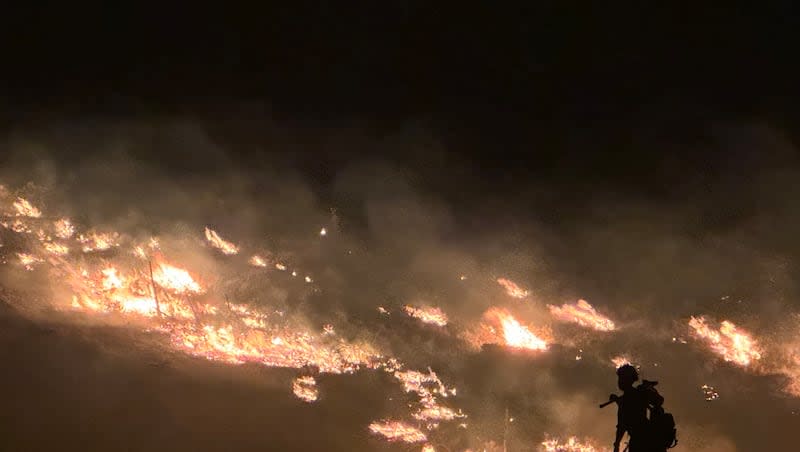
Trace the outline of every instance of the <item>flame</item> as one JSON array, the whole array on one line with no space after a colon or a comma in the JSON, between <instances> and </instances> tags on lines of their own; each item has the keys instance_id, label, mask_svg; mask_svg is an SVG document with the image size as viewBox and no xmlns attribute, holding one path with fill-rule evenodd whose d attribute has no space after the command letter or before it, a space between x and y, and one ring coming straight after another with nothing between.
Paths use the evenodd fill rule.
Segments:
<instances>
[{"instance_id":1,"label":"flame","mask_svg":"<svg viewBox=\"0 0 800 452\"><path fill-rule=\"evenodd\" d=\"M249 259L248 263L253 266L260 267L267 267L267 263L265 259L262 257L258 255L254 255Z\"/></svg>"},{"instance_id":2,"label":"flame","mask_svg":"<svg viewBox=\"0 0 800 452\"><path fill-rule=\"evenodd\" d=\"M75 228L69 219L63 218L54 222L55 234L58 238L64 239L68 239L72 238L75 233Z\"/></svg>"},{"instance_id":3,"label":"flame","mask_svg":"<svg viewBox=\"0 0 800 452\"><path fill-rule=\"evenodd\" d=\"M234 255L239 253L239 249L236 245L221 238L216 231L212 230L207 227L205 229L205 234L206 238L212 246L220 250L223 254L228 255Z\"/></svg>"},{"instance_id":4,"label":"flame","mask_svg":"<svg viewBox=\"0 0 800 452\"><path fill-rule=\"evenodd\" d=\"M310 403L318 400L319 393L316 384L316 380L310 376L297 377L293 382L293 392L295 396L304 401Z\"/></svg>"},{"instance_id":5,"label":"flame","mask_svg":"<svg viewBox=\"0 0 800 452\"><path fill-rule=\"evenodd\" d=\"M529 291L523 289L511 280L504 278L497 278L497 283L504 287L508 295L514 298L522 299L528 297Z\"/></svg>"},{"instance_id":6,"label":"flame","mask_svg":"<svg viewBox=\"0 0 800 452\"><path fill-rule=\"evenodd\" d=\"M597 452L606 451L609 449L598 448L587 442L582 442L576 437L572 436L563 441L551 438L546 440L541 443L545 452Z\"/></svg>"},{"instance_id":7,"label":"flame","mask_svg":"<svg viewBox=\"0 0 800 452\"><path fill-rule=\"evenodd\" d=\"M632 362L627 358L623 356L616 356L611 359L612 364L614 365L616 369L618 369L623 366L627 364L632 364Z\"/></svg>"},{"instance_id":8,"label":"flame","mask_svg":"<svg viewBox=\"0 0 800 452\"><path fill-rule=\"evenodd\" d=\"M93 232L86 236L80 235L77 240L84 245L82 249L85 253L96 251L105 251L113 247L119 246L119 234L115 233L99 233Z\"/></svg>"},{"instance_id":9,"label":"flame","mask_svg":"<svg viewBox=\"0 0 800 452\"><path fill-rule=\"evenodd\" d=\"M416 428L398 421L383 421L381 422L374 422L369 425L369 429L372 433L380 435L390 441L401 441L409 443L423 442L427 441L427 437L423 432Z\"/></svg>"},{"instance_id":10,"label":"flame","mask_svg":"<svg viewBox=\"0 0 800 452\"><path fill-rule=\"evenodd\" d=\"M533 333L530 329L520 323L505 309L494 307L486 311L483 316L483 321L476 330L466 332L461 336L472 346L477 349L486 344L499 344L511 347L532 350L547 350L548 346L547 341Z\"/></svg>"},{"instance_id":11,"label":"flame","mask_svg":"<svg viewBox=\"0 0 800 452\"><path fill-rule=\"evenodd\" d=\"M69 247L65 244L53 242L46 242L43 246L48 253L59 256L63 256L69 254Z\"/></svg>"},{"instance_id":12,"label":"flame","mask_svg":"<svg viewBox=\"0 0 800 452\"><path fill-rule=\"evenodd\" d=\"M525 348L533 350L547 350L547 343L542 339L533 334L529 329L519 323L516 319L509 315L501 318L504 337L507 345L519 348Z\"/></svg>"},{"instance_id":13,"label":"flame","mask_svg":"<svg viewBox=\"0 0 800 452\"><path fill-rule=\"evenodd\" d=\"M429 444L425 444L422 449L421 452L436 452L436 451L433 445Z\"/></svg>"},{"instance_id":14,"label":"flame","mask_svg":"<svg viewBox=\"0 0 800 452\"><path fill-rule=\"evenodd\" d=\"M418 308L406 305L403 310L410 316L418 319L424 323L442 327L446 326L448 322L448 319L446 315L440 308L434 307L422 307Z\"/></svg>"},{"instance_id":15,"label":"flame","mask_svg":"<svg viewBox=\"0 0 800 452\"><path fill-rule=\"evenodd\" d=\"M204 292L203 288L200 286L186 270L164 263L160 263L158 267L153 274L153 280L160 286L180 294L189 293L199 294Z\"/></svg>"},{"instance_id":16,"label":"flame","mask_svg":"<svg viewBox=\"0 0 800 452\"><path fill-rule=\"evenodd\" d=\"M103 289L108 290L118 289L122 289L125 285L123 279L119 276L117 268L112 267L104 269L101 272L103 276L102 285Z\"/></svg>"},{"instance_id":17,"label":"flame","mask_svg":"<svg viewBox=\"0 0 800 452\"><path fill-rule=\"evenodd\" d=\"M548 305L551 314L558 320L566 322L571 322L600 331L608 332L616 329L615 323L608 318L600 314L586 301L582 299L575 304L564 304L560 307Z\"/></svg>"},{"instance_id":18,"label":"flame","mask_svg":"<svg viewBox=\"0 0 800 452\"><path fill-rule=\"evenodd\" d=\"M40 218L42 215L41 211L24 198L18 197L13 204L18 216L37 218Z\"/></svg>"},{"instance_id":19,"label":"flame","mask_svg":"<svg viewBox=\"0 0 800 452\"><path fill-rule=\"evenodd\" d=\"M708 325L704 317L694 317L693 315L689 321L689 325L692 329L695 335L705 340L713 351L722 357L725 361L734 363L743 367L747 367L754 361L760 360L762 356L759 346L749 333L740 330L731 322L726 320L722 321L718 331Z\"/></svg>"},{"instance_id":20,"label":"flame","mask_svg":"<svg viewBox=\"0 0 800 452\"><path fill-rule=\"evenodd\" d=\"M16 253L20 261L25 268L30 271L33 270L33 265L43 262L42 259L32 254L24 253Z\"/></svg>"},{"instance_id":21,"label":"flame","mask_svg":"<svg viewBox=\"0 0 800 452\"><path fill-rule=\"evenodd\" d=\"M392 374L408 393L413 393L417 400L410 404L410 417L426 424L427 429L435 429L440 422L466 417L461 411L441 404L441 400L457 394L455 388L448 388L430 368L427 373L406 369L397 359L383 356L369 343L348 341L328 323L317 333L270 321L273 314L282 319L286 312L278 310L262 310L242 304L216 301L213 288L204 287L199 278L181 266L165 261L161 253L151 257L151 251L160 248L157 238L151 238L148 244L121 242L119 233L77 232L69 219L63 218L41 228L33 228L25 215L4 226L21 233L31 234L29 239L48 253L49 268L71 292L65 305L87 314L97 314L135 318L144 326L166 333L172 348L193 356L230 364L255 363L266 366L300 369L313 368L322 373L346 374L363 369L382 370ZM369 426L372 431L392 440L419 442L427 440L422 432L399 422L387 421ZM305 375L292 381L294 395L307 402L314 402L319 396L315 378ZM125 246L126 252L104 254L102 263L97 255L76 256L69 253L73 240L87 253ZM214 231L205 228L206 238L226 255L239 248L221 239ZM44 260L32 253L19 253L18 258L28 269ZM442 311L412 311L446 321ZM253 254L251 264L266 266L266 260ZM286 266L278 261L276 268L285 270ZM52 235L64 241L54 243ZM306 282L312 282L311 276L304 276ZM29 207L19 202L21 208Z\"/></svg>"}]
</instances>

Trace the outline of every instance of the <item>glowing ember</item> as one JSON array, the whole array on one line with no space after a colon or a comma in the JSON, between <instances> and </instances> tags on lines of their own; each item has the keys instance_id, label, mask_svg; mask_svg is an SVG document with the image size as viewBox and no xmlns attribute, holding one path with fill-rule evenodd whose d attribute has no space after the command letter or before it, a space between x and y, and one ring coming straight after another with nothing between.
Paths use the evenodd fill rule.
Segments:
<instances>
[{"instance_id":1,"label":"glowing ember","mask_svg":"<svg viewBox=\"0 0 800 452\"><path fill-rule=\"evenodd\" d=\"M267 263L265 259L262 257L257 255L253 255L248 261L250 265L258 267L267 267Z\"/></svg>"},{"instance_id":2,"label":"glowing ember","mask_svg":"<svg viewBox=\"0 0 800 452\"><path fill-rule=\"evenodd\" d=\"M619 368L627 364L632 364L630 360L627 358L623 356L616 356L611 359L612 364L618 369Z\"/></svg>"},{"instance_id":3,"label":"glowing ember","mask_svg":"<svg viewBox=\"0 0 800 452\"><path fill-rule=\"evenodd\" d=\"M704 395L704 399L707 401L713 401L718 399L719 398L719 394L715 389L714 387L707 385L703 384L705 385L702 385L701 389Z\"/></svg>"},{"instance_id":4,"label":"glowing ember","mask_svg":"<svg viewBox=\"0 0 800 452\"><path fill-rule=\"evenodd\" d=\"M688 324L692 329L695 335L705 340L713 351L722 356L725 361L732 362L745 367L750 365L752 361L761 359L761 352L757 344L750 334L740 330L731 322L723 320L718 331L708 325L704 317L696 317L692 316Z\"/></svg>"},{"instance_id":5,"label":"glowing ember","mask_svg":"<svg viewBox=\"0 0 800 452\"><path fill-rule=\"evenodd\" d=\"M43 260L35 255L24 253L16 253L20 261L27 270L32 271L34 265L43 262Z\"/></svg>"},{"instance_id":6,"label":"glowing ember","mask_svg":"<svg viewBox=\"0 0 800 452\"><path fill-rule=\"evenodd\" d=\"M19 197L13 204L18 216L31 217L36 218L40 218L42 215L41 211L24 198Z\"/></svg>"},{"instance_id":7,"label":"glowing ember","mask_svg":"<svg viewBox=\"0 0 800 452\"><path fill-rule=\"evenodd\" d=\"M327 235L327 231L325 227L321 228L320 232L320 236L325 236Z\"/></svg>"},{"instance_id":8,"label":"glowing ember","mask_svg":"<svg viewBox=\"0 0 800 452\"><path fill-rule=\"evenodd\" d=\"M504 287L508 295L515 298L521 299L525 298L529 295L528 291L521 288L517 284L510 280L505 278L497 278L497 283Z\"/></svg>"},{"instance_id":9,"label":"glowing ember","mask_svg":"<svg viewBox=\"0 0 800 452\"><path fill-rule=\"evenodd\" d=\"M312 283L313 281L311 277L306 275L304 279L306 283Z\"/></svg>"},{"instance_id":10,"label":"glowing ember","mask_svg":"<svg viewBox=\"0 0 800 452\"><path fill-rule=\"evenodd\" d=\"M423 307L417 308L406 305L403 310L410 316L418 319L424 323L442 327L446 326L448 322L448 318L440 308L432 307Z\"/></svg>"},{"instance_id":11,"label":"glowing ember","mask_svg":"<svg viewBox=\"0 0 800 452\"><path fill-rule=\"evenodd\" d=\"M286 271L287 269L286 265L285 265L281 263L276 263L275 266L276 269L282 271Z\"/></svg>"},{"instance_id":12,"label":"glowing ember","mask_svg":"<svg viewBox=\"0 0 800 452\"><path fill-rule=\"evenodd\" d=\"M58 238L64 239L68 239L72 237L75 233L75 228L69 219L64 218L59 220L54 223L55 233Z\"/></svg>"},{"instance_id":13,"label":"glowing ember","mask_svg":"<svg viewBox=\"0 0 800 452\"><path fill-rule=\"evenodd\" d=\"M596 447L587 442L581 442L577 437L570 437L563 441L556 439L548 439L541 443L545 452L599 452L609 450Z\"/></svg>"},{"instance_id":14,"label":"glowing ember","mask_svg":"<svg viewBox=\"0 0 800 452\"><path fill-rule=\"evenodd\" d=\"M317 401L319 394L315 379L310 376L297 377L293 382L293 392L295 396L304 401L309 403Z\"/></svg>"},{"instance_id":15,"label":"glowing ember","mask_svg":"<svg viewBox=\"0 0 800 452\"><path fill-rule=\"evenodd\" d=\"M234 255L239 253L239 249L236 245L221 238L216 231L209 229L207 226L205 229L205 236L206 238L212 246L220 250L223 254L228 255Z\"/></svg>"},{"instance_id":16,"label":"glowing ember","mask_svg":"<svg viewBox=\"0 0 800 452\"><path fill-rule=\"evenodd\" d=\"M153 278L156 283L163 288L168 289L180 294L187 293L202 293L203 289L192 277L186 270L165 263L161 263L153 274Z\"/></svg>"},{"instance_id":17,"label":"glowing ember","mask_svg":"<svg viewBox=\"0 0 800 452\"><path fill-rule=\"evenodd\" d=\"M615 330L615 323L608 318L600 314L587 302L581 299L575 304L564 304L560 307L548 305L551 314L558 320L566 322L571 322L600 331L611 331Z\"/></svg>"},{"instance_id":18,"label":"glowing ember","mask_svg":"<svg viewBox=\"0 0 800 452\"><path fill-rule=\"evenodd\" d=\"M433 445L429 444L425 444L422 449L421 452L436 452L436 451Z\"/></svg>"},{"instance_id":19,"label":"glowing ember","mask_svg":"<svg viewBox=\"0 0 800 452\"><path fill-rule=\"evenodd\" d=\"M374 422L369 425L369 429L372 433L380 435L390 441L401 441L409 443L423 442L428 440L423 432L416 428L398 421L384 421L382 422Z\"/></svg>"}]
</instances>

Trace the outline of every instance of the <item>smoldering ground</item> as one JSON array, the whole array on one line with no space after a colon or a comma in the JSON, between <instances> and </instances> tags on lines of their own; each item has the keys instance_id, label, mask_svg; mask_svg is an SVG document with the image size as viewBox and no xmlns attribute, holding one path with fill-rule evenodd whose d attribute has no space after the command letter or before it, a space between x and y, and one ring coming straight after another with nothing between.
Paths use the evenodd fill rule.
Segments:
<instances>
[{"instance_id":1,"label":"smoldering ground","mask_svg":"<svg viewBox=\"0 0 800 452\"><path fill-rule=\"evenodd\" d=\"M431 130L413 128L395 132L263 124L257 140L235 139L204 122L162 119L146 121L72 121L12 129L5 134L2 181L10 190L85 227L106 228L137 237L162 236L166 247L193 263L193 270L214 280L217 292L254 305L284 310L298 323L317 329L330 322L345 337L366 341L420 370L429 366L459 394L447 403L464 410L466 429L446 423L429 434L434 445L462 449L505 440L511 450L535 450L546 434L561 437L576 435L610 445L616 420L611 408L596 408L616 388L611 358L622 354L641 366L644 378L655 379L678 421L682 448L713 452L772 449L788 444L798 411L797 399L782 391L790 374L774 366L755 372L723 362L690 335L686 323L692 314L730 320L753 333L774 360L800 335L791 318L797 314L798 209L792 201L800 186L800 162L792 145L775 129L750 123L710 127L703 139L691 143L703 158L683 153L631 171L649 170L659 191L632 191L608 178L614 172L599 167L595 178L564 164L546 178L523 178L524 172L509 171L510 182L488 185L481 162L472 162ZM260 448L343 450L397 448L368 435L366 427L375 418L404 416L405 394L391 378L371 371L319 378L321 400L309 406L291 398L291 371L193 361L143 332L46 309L33 318L14 313L61 295L43 268L29 273L7 258L3 278L7 291L3 345L7 366L3 440L10 449L72 448L145 450L246 450ZM493 349L478 352L466 346L459 333L473 327L490 306L505 306L524 322L552 330L552 349L534 354ZM252 253L267 253L299 270L299 279L278 271L257 273L203 245L202 232L207 225ZM554 322L545 305L572 302L583 297L618 324L617 332L603 333ZM449 315L450 325L437 329L404 317L400 309L405 303L438 306ZM526 300L510 299L494 281L499 276L509 277L532 292ZM687 145L662 136L653 142L632 132L635 146L663 148ZM721 393L718 401L704 401L701 385L711 384ZM14 249L13 233L3 235L5 253Z\"/></svg>"}]
</instances>

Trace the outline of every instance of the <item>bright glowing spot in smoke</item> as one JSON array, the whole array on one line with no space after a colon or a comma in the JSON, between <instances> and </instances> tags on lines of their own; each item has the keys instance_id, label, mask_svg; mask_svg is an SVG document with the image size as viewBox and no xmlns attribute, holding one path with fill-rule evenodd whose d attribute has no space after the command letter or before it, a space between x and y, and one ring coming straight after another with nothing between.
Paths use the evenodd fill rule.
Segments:
<instances>
[{"instance_id":1,"label":"bright glowing spot in smoke","mask_svg":"<svg viewBox=\"0 0 800 452\"><path fill-rule=\"evenodd\" d=\"M319 396L316 380L310 376L297 377L293 382L293 392L296 397L304 401L309 403L317 401Z\"/></svg>"},{"instance_id":2,"label":"bright glowing spot in smoke","mask_svg":"<svg viewBox=\"0 0 800 452\"><path fill-rule=\"evenodd\" d=\"M497 278L497 283L504 287L508 295L514 298L522 299L527 297L529 295L529 291L523 289L511 280L504 278Z\"/></svg>"},{"instance_id":3,"label":"bright glowing spot in smoke","mask_svg":"<svg viewBox=\"0 0 800 452\"><path fill-rule=\"evenodd\" d=\"M220 250L223 254L230 255L234 255L238 253L239 249L236 245L221 238L216 231L209 229L211 228L205 227L205 234L206 238L212 246Z\"/></svg>"},{"instance_id":4,"label":"bright glowing spot in smoke","mask_svg":"<svg viewBox=\"0 0 800 452\"><path fill-rule=\"evenodd\" d=\"M30 202L23 198L19 197L13 204L18 216L31 217L36 218L40 218L42 214L40 210L31 204Z\"/></svg>"},{"instance_id":5,"label":"bright glowing spot in smoke","mask_svg":"<svg viewBox=\"0 0 800 452\"><path fill-rule=\"evenodd\" d=\"M689 325L696 336L704 340L714 352L721 356L726 361L731 362L745 367L751 364L755 360L760 360L762 355L758 345L750 333L740 330L731 322L726 320L721 323L719 331L708 325L704 317L696 317L692 316L689 322Z\"/></svg>"},{"instance_id":6,"label":"bright glowing spot in smoke","mask_svg":"<svg viewBox=\"0 0 800 452\"><path fill-rule=\"evenodd\" d=\"M440 308L434 307L419 307L419 308L406 305L403 310L411 317L418 319L424 323L442 327L446 326L448 322L448 319L446 315Z\"/></svg>"},{"instance_id":7,"label":"bright glowing spot in smoke","mask_svg":"<svg viewBox=\"0 0 800 452\"><path fill-rule=\"evenodd\" d=\"M563 304L561 307L550 305L548 307L552 315L558 320L566 322L571 322L600 331L612 331L616 328L614 322L597 312L594 307L584 300L580 299L576 304Z\"/></svg>"},{"instance_id":8,"label":"bright glowing spot in smoke","mask_svg":"<svg viewBox=\"0 0 800 452\"><path fill-rule=\"evenodd\" d=\"M401 441L409 443L422 442L427 440L426 434L414 427L398 421L383 421L381 422L374 422L370 424L369 429L372 433L380 435L390 441Z\"/></svg>"}]
</instances>

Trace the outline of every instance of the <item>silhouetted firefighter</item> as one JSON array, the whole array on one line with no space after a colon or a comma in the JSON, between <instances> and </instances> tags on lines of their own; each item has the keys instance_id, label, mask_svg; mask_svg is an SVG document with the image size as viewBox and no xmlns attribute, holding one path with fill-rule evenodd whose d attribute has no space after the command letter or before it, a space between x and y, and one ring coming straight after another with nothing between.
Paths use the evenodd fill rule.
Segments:
<instances>
[{"instance_id":1,"label":"silhouetted firefighter","mask_svg":"<svg viewBox=\"0 0 800 452\"><path fill-rule=\"evenodd\" d=\"M662 406L664 399L655 388L658 382L645 380L638 386L633 385L639 378L636 368L626 363L617 370L618 386L623 392L622 396L611 394L608 402L600 405L601 409L612 403L618 403L618 420L614 445L614 452L618 452L623 435L627 432L630 439L626 449L630 452L663 452L677 444L675 424L671 414L665 412ZM648 409L651 414L648 419Z\"/></svg>"}]
</instances>

